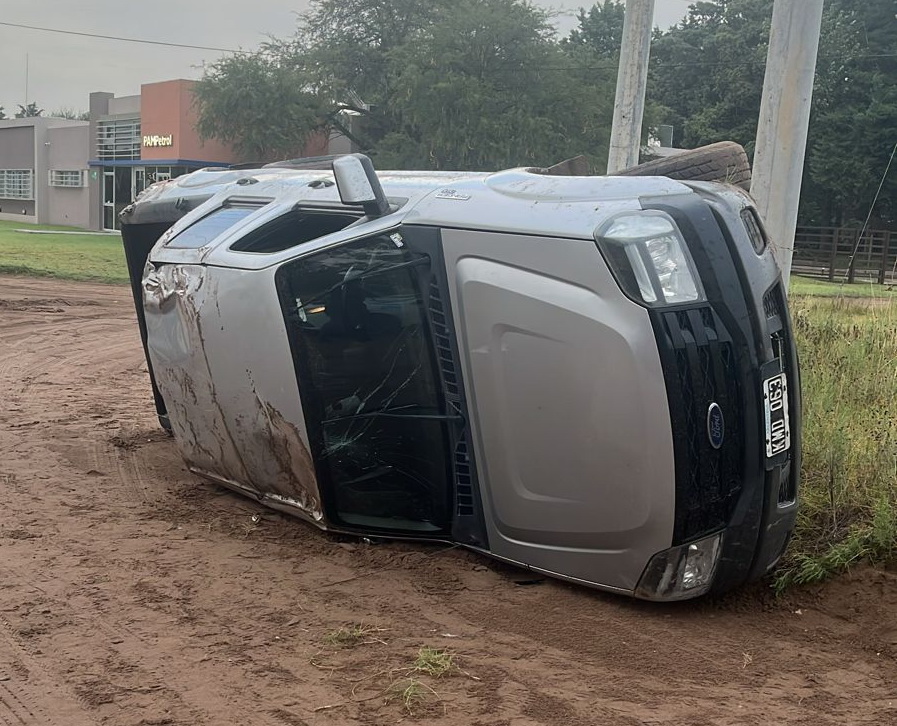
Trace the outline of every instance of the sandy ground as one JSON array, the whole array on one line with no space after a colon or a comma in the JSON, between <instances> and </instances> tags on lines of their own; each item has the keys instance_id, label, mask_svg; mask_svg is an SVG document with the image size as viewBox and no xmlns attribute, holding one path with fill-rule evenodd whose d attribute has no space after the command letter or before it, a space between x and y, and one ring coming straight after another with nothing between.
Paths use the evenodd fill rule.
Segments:
<instances>
[{"instance_id":1,"label":"sandy ground","mask_svg":"<svg viewBox=\"0 0 897 726\"><path fill-rule=\"evenodd\" d=\"M864 569L821 588L800 591L776 602L762 589L743 591L722 601L670 606L644 604L534 577L460 550L398 543L371 544L328 535L204 482L185 471L171 442L157 429L132 306L127 288L0 276L0 614L0 723L36 725L308 725L431 722L452 725L597 724L897 724L897 575ZM455 667L439 678L414 669L415 658L424 647L450 649Z\"/></svg>"}]
</instances>

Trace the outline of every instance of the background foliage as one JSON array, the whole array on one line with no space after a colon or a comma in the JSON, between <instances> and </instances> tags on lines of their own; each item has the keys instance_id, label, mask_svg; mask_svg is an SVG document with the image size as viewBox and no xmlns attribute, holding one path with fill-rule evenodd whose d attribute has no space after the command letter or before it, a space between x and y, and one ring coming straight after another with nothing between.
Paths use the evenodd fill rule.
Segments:
<instances>
[{"instance_id":1,"label":"background foliage","mask_svg":"<svg viewBox=\"0 0 897 726\"><path fill-rule=\"evenodd\" d=\"M272 39L256 51L228 56L209 67L196 92L201 134L234 144L248 162L299 156L311 135L337 129L347 134L382 167L486 170L519 165L547 165L584 152L598 174L605 168L624 8L619 0L603 0L579 13L577 26L565 37L559 37L547 13L525 0L314 0L291 38ZM801 224L855 225L864 220L897 138L897 0L826 0L802 196ZM653 35L646 126L673 125L675 145L690 148L722 140L736 140L753 153L773 0L710 0L695 2L678 25ZM896 172L888 178L872 218L874 227L895 227Z\"/></svg>"}]
</instances>

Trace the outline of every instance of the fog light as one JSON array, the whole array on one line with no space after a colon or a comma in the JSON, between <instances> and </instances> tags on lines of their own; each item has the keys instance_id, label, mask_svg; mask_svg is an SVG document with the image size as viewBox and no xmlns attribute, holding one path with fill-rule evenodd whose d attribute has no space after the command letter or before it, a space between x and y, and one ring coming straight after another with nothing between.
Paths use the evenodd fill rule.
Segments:
<instances>
[{"instance_id":1,"label":"fog light","mask_svg":"<svg viewBox=\"0 0 897 726\"><path fill-rule=\"evenodd\" d=\"M636 589L635 595L645 599L658 600L678 600L696 597L706 593L712 585L721 547L722 533L718 533L704 539L665 550L653 556L647 566Z\"/></svg>"}]
</instances>

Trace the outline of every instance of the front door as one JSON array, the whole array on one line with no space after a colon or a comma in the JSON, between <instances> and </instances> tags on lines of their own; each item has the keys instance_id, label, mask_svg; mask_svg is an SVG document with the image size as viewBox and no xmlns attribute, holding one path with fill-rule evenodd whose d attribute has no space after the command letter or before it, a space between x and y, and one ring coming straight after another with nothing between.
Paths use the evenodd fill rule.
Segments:
<instances>
[{"instance_id":1,"label":"front door","mask_svg":"<svg viewBox=\"0 0 897 726\"><path fill-rule=\"evenodd\" d=\"M115 177L114 170L106 168L103 172L103 230L115 230Z\"/></svg>"},{"instance_id":2,"label":"front door","mask_svg":"<svg viewBox=\"0 0 897 726\"><path fill-rule=\"evenodd\" d=\"M104 169L103 176L103 229L112 231L120 229L119 213L133 201L134 180L132 174L132 167L119 166Z\"/></svg>"},{"instance_id":3,"label":"front door","mask_svg":"<svg viewBox=\"0 0 897 726\"><path fill-rule=\"evenodd\" d=\"M331 520L348 529L440 535L450 531L452 498L449 428L458 416L448 415L427 311L431 258L406 247L399 232L367 238L294 260L278 271L278 284L296 364L300 393L324 506Z\"/></svg>"}]
</instances>

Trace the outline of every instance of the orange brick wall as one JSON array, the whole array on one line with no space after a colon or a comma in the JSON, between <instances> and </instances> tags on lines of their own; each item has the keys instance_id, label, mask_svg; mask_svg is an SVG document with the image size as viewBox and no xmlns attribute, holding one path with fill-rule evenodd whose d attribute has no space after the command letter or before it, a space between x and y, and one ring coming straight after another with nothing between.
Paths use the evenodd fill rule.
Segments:
<instances>
[{"instance_id":1,"label":"orange brick wall","mask_svg":"<svg viewBox=\"0 0 897 726\"><path fill-rule=\"evenodd\" d=\"M143 160L183 159L213 162L234 163L240 160L230 147L214 140L202 143L195 128L196 117L191 91L194 81L180 79L142 85L141 90L141 135L172 136L172 146L142 147L141 156Z\"/></svg>"},{"instance_id":2,"label":"orange brick wall","mask_svg":"<svg viewBox=\"0 0 897 726\"><path fill-rule=\"evenodd\" d=\"M197 114L193 106L192 88L195 81L180 79L141 85L141 136L172 136L172 146L142 147L140 156L144 161L177 159L196 160L209 162L238 163L244 161L262 161L257 159L240 159L236 152L228 146L214 140L202 142L195 128ZM322 132L311 136L301 156L317 156L328 154L329 135Z\"/></svg>"}]
</instances>

